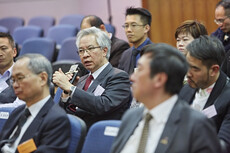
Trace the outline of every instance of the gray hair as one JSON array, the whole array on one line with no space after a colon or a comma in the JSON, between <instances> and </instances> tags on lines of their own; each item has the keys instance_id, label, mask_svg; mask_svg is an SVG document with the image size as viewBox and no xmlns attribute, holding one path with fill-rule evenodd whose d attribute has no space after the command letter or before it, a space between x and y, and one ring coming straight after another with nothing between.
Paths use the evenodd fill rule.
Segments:
<instances>
[{"instance_id":1,"label":"gray hair","mask_svg":"<svg viewBox=\"0 0 230 153\"><path fill-rule=\"evenodd\" d=\"M109 59L111 47L111 41L109 37L108 37L106 33L95 27L91 27L91 28L84 29L80 31L77 35L76 45L79 46L81 38L87 35L94 35L96 37L96 41L100 47L101 46L103 48L107 48L108 50L106 56L107 59Z\"/></svg>"},{"instance_id":2,"label":"gray hair","mask_svg":"<svg viewBox=\"0 0 230 153\"><path fill-rule=\"evenodd\" d=\"M16 61L17 60L24 58L29 58L29 60L30 60L27 68L33 73L36 74L38 74L42 72L46 72L48 75L47 85L50 86L51 82L52 74L52 67L50 61L44 56L40 54L36 54L28 53L30 54L25 54L21 56L17 57Z\"/></svg>"}]
</instances>

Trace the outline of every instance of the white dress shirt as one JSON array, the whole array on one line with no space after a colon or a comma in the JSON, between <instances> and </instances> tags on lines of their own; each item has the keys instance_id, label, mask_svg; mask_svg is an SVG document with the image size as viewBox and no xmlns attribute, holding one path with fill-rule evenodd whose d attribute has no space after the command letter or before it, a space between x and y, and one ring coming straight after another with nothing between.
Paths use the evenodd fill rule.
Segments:
<instances>
[{"instance_id":1,"label":"white dress shirt","mask_svg":"<svg viewBox=\"0 0 230 153\"><path fill-rule=\"evenodd\" d=\"M192 104L191 103L191 107L195 109L195 110L202 111L204 108L205 104L206 104L211 92L212 92L213 86L214 88L215 83L213 84L207 88L205 89L200 89L198 90L200 91L196 92L195 97Z\"/></svg>"},{"instance_id":2,"label":"white dress shirt","mask_svg":"<svg viewBox=\"0 0 230 153\"><path fill-rule=\"evenodd\" d=\"M154 118L150 120L149 125L149 134L146 147L145 153L154 153L158 144L160 138L165 127L165 125L172 110L172 109L176 102L178 98L178 95L175 95L163 102L154 108L150 110L146 109L144 110L143 117L134 131L133 135L131 135L124 147L121 153L135 153L137 152L140 141L141 136L145 120L144 116L145 116L148 111L153 117Z\"/></svg>"},{"instance_id":3,"label":"white dress shirt","mask_svg":"<svg viewBox=\"0 0 230 153\"><path fill-rule=\"evenodd\" d=\"M21 131L19 135L13 144L10 147L10 144L6 144L2 147L1 151L4 153L13 153L15 152L20 141L25 132L34 119L37 115L41 109L43 107L50 97L50 95L45 98L34 104L29 107L28 108L31 114L27 119L24 125L22 126ZM12 133L10 137L12 137L16 131L17 130L17 126Z\"/></svg>"},{"instance_id":4,"label":"white dress shirt","mask_svg":"<svg viewBox=\"0 0 230 153\"><path fill-rule=\"evenodd\" d=\"M13 64L9 69L4 72L2 76L0 73L0 93L4 90L9 86L6 82L6 81L11 77L12 73Z\"/></svg>"}]
</instances>

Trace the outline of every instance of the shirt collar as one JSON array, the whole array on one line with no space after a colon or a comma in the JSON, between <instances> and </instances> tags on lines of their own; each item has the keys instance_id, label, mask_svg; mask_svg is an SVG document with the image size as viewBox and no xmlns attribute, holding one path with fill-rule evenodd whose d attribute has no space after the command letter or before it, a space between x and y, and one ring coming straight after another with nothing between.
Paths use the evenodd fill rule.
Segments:
<instances>
[{"instance_id":1,"label":"shirt collar","mask_svg":"<svg viewBox=\"0 0 230 153\"><path fill-rule=\"evenodd\" d=\"M214 82L213 84L208 87L204 89L200 89L198 90L198 94L202 97L204 97L209 96L212 91L215 84Z\"/></svg>"},{"instance_id":2,"label":"shirt collar","mask_svg":"<svg viewBox=\"0 0 230 153\"><path fill-rule=\"evenodd\" d=\"M107 63L106 63L93 73L89 72L91 73L88 75L92 74L94 81L105 68L109 63L108 61Z\"/></svg>"},{"instance_id":3,"label":"shirt collar","mask_svg":"<svg viewBox=\"0 0 230 153\"><path fill-rule=\"evenodd\" d=\"M2 76L0 73L0 78L4 80L4 81L8 80L11 76L12 74L12 70L14 63L13 64L8 70L6 70L3 74Z\"/></svg>"},{"instance_id":4,"label":"shirt collar","mask_svg":"<svg viewBox=\"0 0 230 153\"><path fill-rule=\"evenodd\" d=\"M149 111L149 112L157 122L161 122L166 123L171 112L171 111L173 108L175 104L178 99L178 95L174 95L168 99L155 107L150 110L146 108L144 112L144 115Z\"/></svg>"},{"instance_id":5,"label":"shirt collar","mask_svg":"<svg viewBox=\"0 0 230 153\"><path fill-rule=\"evenodd\" d=\"M141 50L143 47L147 45L150 40L151 39L147 38L146 39L141 45L136 48L137 50ZM135 48L134 46L133 49Z\"/></svg>"},{"instance_id":6,"label":"shirt collar","mask_svg":"<svg viewBox=\"0 0 230 153\"><path fill-rule=\"evenodd\" d=\"M51 96L50 95L45 98L37 102L29 107L28 108L31 114L31 116L36 117L36 116L39 112L41 109L45 104Z\"/></svg>"}]
</instances>

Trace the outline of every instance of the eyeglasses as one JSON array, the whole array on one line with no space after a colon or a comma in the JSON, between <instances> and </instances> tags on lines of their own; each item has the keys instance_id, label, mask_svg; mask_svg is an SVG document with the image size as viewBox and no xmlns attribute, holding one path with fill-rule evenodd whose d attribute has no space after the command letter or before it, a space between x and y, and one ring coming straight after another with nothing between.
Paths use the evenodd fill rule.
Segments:
<instances>
[{"instance_id":1,"label":"eyeglasses","mask_svg":"<svg viewBox=\"0 0 230 153\"><path fill-rule=\"evenodd\" d=\"M228 18L230 18L228 16L222 19L215 19L214 21L217 25L222 24L223 24L224 21Z\"/></svg>"},{"instance_id":2,"label":"eyeglasses","mask_svg":"<svg viewBox=\"0 0 230 153\"><path fill-rule=\"evenodd\" d=\"M30 77L32 75L29 74L27 75L22 75L14 78L13 76L11 79L13 82L13 83L18 82L16 83L21 83L24 79Z\"/></svg>"},{"instance_id":3,"label":"eyeglasses","mask_svg":"<svg viewBox=\"0 0 230 153\"><path fill-rule=\"evenodd\" d=\"M89 47L85 49L80 48L78 51L79 56L80 55L82 55L86 52L87 53L93 52L92 51L97 48L101 48L101 46L93 47L94 46L90 47Z\"/></svg>"},{"instance_id":4,"label":"eyeglasses","mask_svg":"<svg viewBox=\"0 0 230 153\"><path fill-rule=\"evenodd\" d=\"M128 29L130 26L131 29L135 29L140 26L145 26L147 24L142 25L134 24L125 24L121 26L125 29Z\"/></svg>"}]
</instances>

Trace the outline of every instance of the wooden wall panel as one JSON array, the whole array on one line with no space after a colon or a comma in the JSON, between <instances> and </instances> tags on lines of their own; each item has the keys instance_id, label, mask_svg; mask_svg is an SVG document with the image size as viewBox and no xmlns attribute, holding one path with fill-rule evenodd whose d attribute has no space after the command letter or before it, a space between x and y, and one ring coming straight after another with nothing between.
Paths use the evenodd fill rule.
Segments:
<instances>
[{"instance_id":1,"label":"wooden wall panel","mask_svg":"<svg viewBox=\"0 0 230 153\"><path fill-rule=\"evenodd\" d=\"M214 16L215 7L216 3L220 0L142 0L143 7L148 9L151 12L152 16L152 21L150 34L150 38L153 42L157 43L161 42L168 43L174 46L176 42L174 36L176 28L184 21L187 20L193 20L195 19L201 22L205 25L207 29L209 34L214 31L216 30L217 26L213 21L215 17Z\"/></svg>"}]
</instances>

